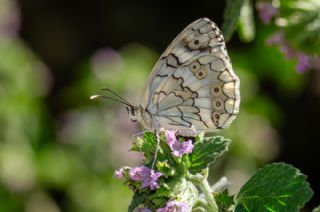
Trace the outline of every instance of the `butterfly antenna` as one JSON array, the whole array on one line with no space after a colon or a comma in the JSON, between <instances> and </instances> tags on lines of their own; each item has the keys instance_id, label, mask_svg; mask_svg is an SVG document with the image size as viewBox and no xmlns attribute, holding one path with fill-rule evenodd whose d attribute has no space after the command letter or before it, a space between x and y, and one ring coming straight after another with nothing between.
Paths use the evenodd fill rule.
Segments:
<instances>
[{"instance_id":1,"label":"butterfly antenna","mask_svg":"<svg viewBox=\"0 0 320 212\"><path fill-rule=\"evenodd\" d=\"M124 101L110 97L109 97L102 95L92 95L90 98L91 100L99 98L103 98L113 100L121 103L126 105L130 107L133 107L131 104L126 101Z\"/></svg>"},{"instance_id":2,"label":"butterfly antenna","mask_svg":"<svg viewBox=\"0 0 320 212\"><path fill-rule=\"evenodd\" d=\"M109 91L110 92L119 98L123 101L130 105L131 105L128 101L116 93L110 89L106 88L102 88L104 89L100 89L104 91Z\"/></svg>"}]
</instances>

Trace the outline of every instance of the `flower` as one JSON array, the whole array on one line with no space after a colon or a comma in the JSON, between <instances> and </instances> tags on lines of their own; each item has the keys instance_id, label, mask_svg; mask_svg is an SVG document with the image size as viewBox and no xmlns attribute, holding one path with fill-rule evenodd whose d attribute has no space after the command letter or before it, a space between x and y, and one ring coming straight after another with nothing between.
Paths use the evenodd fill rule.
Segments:
<instances>
[{"instance_id":1,"label":"flower","mask_svg":"<svg viewBox=\"0 0 320 212\"><path fill-rule=\"evenodd\" d=\"M290 59L295 58L295 53L294 49L292 49L286 41L285 39L284 32L281 31L274 34L270 37L267 39L266 43L271 46L274 45L278 45L280 49L281 52L285 55L287 59Z\"/></svg>"},{"instance_id":2,"label":"flower","mask_svg":"<svg viewBox=\"0 0 320 212\"><path fill-rule=\"evenodd\" d=\"M297 59L298 63L296 67L298 72L304 72L304 71L309 69L312 68L310 62L310 57L307 55L302 53L298 53L297 55Z\"/></svg>"},{"instance_id":3,"label":"flower","mask_svg":"<svg viewBox=\"0 0 320 212\"><path fill-rule=\"evenodd\" d=\"M267 2L259 2L257 3L256 4L256 9L258 10L260 19L261 19L264 24L269 24L272 18L278 15L279 15L279 9L273 6L271 3Z\"/></svg>"},{"instance_id":4,"label":"flower","mask_svg":"<svg viewBox=\"0 0 320 212\"><path fill-rule=\"evenodd\" d=\"M144 175L146 175L146 170L149 169L143 166L140 167L137 167L133 168L129 171L129 175L132 180L136 181L140 181L142 180Z\"/></svg>"},{"instance_id":5,"label":"flower","mask_svg":"<svg viewBox=\"0 0 320 212\"><path fill-rule=\"evenodd\" d=\"M151 190L154 190L159 188L160 187L157 181L160 176L162 176L162 173L154 171L154 170L144 166L139 166L141 167L137 167L133 168L129 171L129 175L131 179L131 180L144 182L143 183L141 187L141 188L150 187Z\"/></svg>"},{"instance_id":6,"label":"flower","mask_svg":"<svg viewBox=\"0 0 320 212\"><path fill-rule=\"evenodd\" d=\"M319 71L320 67L319 64L320 58L315 56L311 56L299 51L298 50L291 47L289 43L285 40L284 32L277 32L267 39L266 43L269 45L275 45L279 46L281 52L285 55L287 59L296 59L298 63L297 62L296 68L299 73L303 72L309 69L318 69Z\"/></svg>"},{"instance_id":7,"label":"flower","mask_svg":"<svg viewBox=\"0 0 320 212\"><path fill-rule=\"evenodd\" d=\"M184 142L180 142L176 137L176 131L172 130L173 131L166 131L166 142L169 146L172 151L173 151L173 155L177 156L175 157L180 157L184 154L187 154L192 152L194 145L193 145L191 140L186 141Z\"/></svg>"},{"instance_id":8,"label":"flower","mask_svg":"<svg viewBox=\"0 0 320 212\"><path fill-rule=\"evenodd\" d=\"M174 200L169 202L168 202L164 208L160 208L155 212L186 212L190 211L190 209L189 205L183 202L179 202L179 201Z\"/></svg>"},{"instance_id":9,"label":"flower","mask_svg":"<svg viewBox=\"0 0 320 212\"><path fill-rule=\"evenodd\" d=\"M124 178L123 171L125 170L122 168L118 170L116 170L114 174L116 178L120 179Z\"/></svg>"},{"instance_id":10,"label":"flower","mask_svg":"<svg viewBox=\"0 0 320 212\"><path fill-rule=\"evenodd\" d=\"M138 208L137 207L136 212L151 212L153 211L148 208Z\"/></svg>"}]
</instances>

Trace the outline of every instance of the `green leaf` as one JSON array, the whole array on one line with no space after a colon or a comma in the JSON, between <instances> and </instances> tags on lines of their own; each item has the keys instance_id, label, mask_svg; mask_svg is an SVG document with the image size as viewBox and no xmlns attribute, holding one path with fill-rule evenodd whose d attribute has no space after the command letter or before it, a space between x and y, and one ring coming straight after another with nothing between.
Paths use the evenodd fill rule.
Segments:
<instances>
[{"instance_id":1,"label":"green leaf","mask_svg":"<svg viewBox=\"0 0 320 212\"><path fill-rule=\"evenodd\" d=\"M224 13L224 21L222 27L222 31L226 42L230 40L234 31L235 31L238 25L238 23L242 6L244 4L244 0L227 0L226 3L226 7Z\"/></svg>"},{"instance_id":2,"label":"green leaf","mask_svg":"<svg viewBox=\"0 0 320 212\"><path fill-rule=\"evenodd\" d=\"M241 9L239 21L239 26L238 31L240 39L244 42L249 42L253 40L255 36L255 28L253 12L253 8L251 0L245 0L243 5Z\"/></svg>"},{"instance_id":3,"label":"green leaf","mask_svg":"<svg viewBox=\"0 0 320 212\"><path fill-rule=\"evenodd\" d=\"M220 193L216 194L215 195L215 199L219 208L219 212L225 212L230 211L230 205L231 207L234 203L233 198L233 196L229 196L228 191L229 190L226 190Z\"/></svg>"},{"instance_id":4,"label":"green leaf","mask_svg":"<svg viewBox=\"0 0 320 212\"><path fill-rule=\"evenodd\" d=\"M144 154L144 162L146 166L151 165L152 161L154 160L154 156L156 151L157 145L157 140L154 134L150 132L144 132L146 133L142 136L144 137L138 137L134 143L133 142L132 146L130 150L131 151L143 152Z\"/></svg>"},{"instance_id":5,"label":"green leaf","mask_svg":"<svg viewBox=\"0 0 320 212\"><path fill-rule=\"evenodd\" d=\"M135 192L133 196L132 200L128 208L128 212L134 212L136 208L138 208L139 205L143 203L146 197L146 194L145 193Z\"/></svg>"},{"instance_id":6,"label":"green leaf","mask_svg":"<svg viewBox=\"0 0 320 212\"><path fill-rule=\"evenodd\" d=\"M171 176L175 173L175 169L171 167L168 163L168 160L164 160L166 161L158 161L156 164L157 170L160 172L165 176Z\"/></svg>"},{"instance_id":7,"label":"green leaf","mask_svg":"<svg viewBox=\"0 0 320 212\"><path fill-rule=\"evenodd\" d=\"M189 156L190 165L189 166L189 171L193 174L199 173L200 172L204 169L208 167L210 163L214 162L219 156L227 150L229 145L231 141L220 136L216 136L214 137L208 137L204 138L202 142L198 142L196 143L192 152Z\"/></svg>"},{"instance_id":8,"label":"green leaf","mask_svg":"<svg viewBox=\"0 0 320 212\"><path fill-rule=\"evenodd\" d=\"M132 151L142 152L146 153L149 152L153 153L157 144L156 138L154 134L150 132L146 132L143 136L144 137L138 137L136 140L133 144L131 149L129 150Z\"/></svg>"},{"instance_id":9,"label":"green leaf","mask_svg":"<svg viewBox=\"0 0 320 212\"><path fill-rule=\"evenodd\" d=\"M297 211L304 206L304 205L311 197L313 193L306 180L306 176L302 174L299 170L290 165L283 163L274 163L257 170L253 177L242 187L236 198L236 204L235 212L246 211L268 211L275 212L279 211L284 212L289 211L287 212Z\"/></svg>"}]
</instances>

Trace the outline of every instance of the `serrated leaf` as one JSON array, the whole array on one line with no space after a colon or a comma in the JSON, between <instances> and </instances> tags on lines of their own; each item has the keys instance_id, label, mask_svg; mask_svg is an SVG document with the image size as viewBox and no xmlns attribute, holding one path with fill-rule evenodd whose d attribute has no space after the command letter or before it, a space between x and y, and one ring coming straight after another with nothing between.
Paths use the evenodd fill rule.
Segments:
<instances>
[{"instance_id":1,"label":"serrated leaf","mask_svg":"<svg viewBox=\"0 0 320 212\"><path fill-rule=\"evenodd\" d=\"M241 9L239 20L239 26L238 31L240 39L244 42L249 42L253 40L255 36L255 28L253 12L253 8L251 0L245 0L243 5Z\"/></svg>"},{"instance_id":2,"label":"serrated leaf","mask_svg":"<svg viewBox=\"0 0 320 212\"><path fill-rule=\"evenodd\" d=\"M157 140L154 133L150 132L145 132L143 136L144 140L145 140L150 143L154 144L158 142L155 140Z\"/></svg>"},{"instance_id":3,"label":"serrated leaf","mask_svg":"<svg viewBox=\"0 0 320 212\"><path fill-rule=\"evenodd\" d=\"M209 166L209 164L213 162L228 149L228 147L231 141L220 136L216 136L214 137L207 137L203 139L203 142L198 142L196 143L192 152L189 156L190 165L189 166L189 171L193 174L201 172L201 171Z\"/></svg>"},{"instance_id":4,"label":"serrated leaf","mask_svg":"<svg viewBox=\"0 0 320 212\"><path fill-rule=\"evenodd\" d=\"M306 176L302 174L299 170L290 165L283 163L277 163L269 165L257 170L254 175L241 189L236 198L236 204L235 212L246 211L268 211L275 212L279 211L284 212L290 212L297 211L304 206L304 205L311 197L313 192L309 186L309 184L306 180Z\"/></svg>"},{"instance_id":5,"label":"serrated leaf","mask_svg":"<svg viewBox=\"0 0 320 212\"><path fill-rule=\"evenodd\" d=\"M227 0L226 3L226 7L224 13L224 21L222 26L222 30L224 37L225 41L227 42L230 40L233 33L236 29L237 28L241 9L244 2L244 0Z\"/></svg>"},{"instance_id":6,"label":"serrated leaf","mask_svg":"<svg viewBox=\"0 0 320 212\"><path fill-rule=\"evenodd\" d=\"M132 200L128 208L128 212L134 212L137 207L138 209L138 206L144 202L146 195L147 194L143 193L135 192L133 196Z\"/></svg>"},{"instance_id":7,"label":"serrated leaf","mask_svg":"<svg viewBox=\"0 0 320 212\"><path fill-rule=\"evenodd\" d=\"M229 208L234 204L233 197L234 196L229 196L228 191L226 190L220 193L216 194L215 195L215 199L219 208L219 212L226 212L230 211Z\"/></svg>"},{"instance_id":8,"label":"serrated leaf","mask_svg":"<svg viewBox=\"0 0 320 212\"><path fill-rule=\"evenodd\" d=\"M150 132L146 132L143 136L144 137L138 137L134 143L133 144L131 149L129 150L133 151L142 152L146 153L149 152L154 152L157 142L154 134Z\"/></svg>"}]
</instances>

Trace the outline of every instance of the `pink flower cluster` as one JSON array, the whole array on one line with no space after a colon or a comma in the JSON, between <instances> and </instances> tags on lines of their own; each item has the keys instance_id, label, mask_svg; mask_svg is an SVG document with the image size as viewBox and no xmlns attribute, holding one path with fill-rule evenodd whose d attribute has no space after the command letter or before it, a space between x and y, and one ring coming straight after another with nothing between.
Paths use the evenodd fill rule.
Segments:
<instances>
[{"instance_id":1,"label":"pink flower cluster","mask_svg":"<svg viewBox=\"0 0 320 212\"><path fill-rule=\"evenodd\" d=\"M270 3L266 2L258 2L256 5L256 7L259 12L259 16L262 21L264 24L268 24L270 23L272 18L279 15L279 9L275 7Z\"/></svg>"},{"instance_id":2,"label":"pink flower cluster","mask_svg":"<svg viewBox=\"0 0 320 212\"><path fill-rule=\"evenodd\" d=\"M124 167L120 169L115 171L115 177L121 179L125 178L129 183L130 186L132 186L132 182L138 182L141 189L145 188L149 188L151 190L155 190L160 188L158 180L163 174L145 166L140 166L132 168L128 167ZM192 140L188 140L183 142L177 139L176 135L177 131L173 130L171 131L167 130L169 131L165 131L166 138L165 139L166 144L170 147L170 153L176 157L181 158L185 154L191 153L194 147ZM155 212L188 212L192 210L189 205L183 202L175 201L177 200L168 201L164 208L158 208ZM152 210L146 207L142 207L135 210L138 212L151 212Z\"/></svg>"},{"instance_id":3,"label":"pink flower cluster","mask_svg":"<svg viewBox=\"0 0 320 212\"><path fill-rule=\"evenodd\" d=\"M297 60L298 64L297 62L296 68L298 72L303 72L309 69L315 69L319 70L320 68L320 58L318 57L309 55L302 52L290 46L288 42L286 40L283 32L278 32L273 35L267 40L267 44L272 45L276 45L280 47L281 52L285 55L287 59L293 59ZM257 2L256 7L259 13L260 18L264 24L269 24L274 16L275 17L280 16L279 12L279 8L275 7L270 3L272 2Z\"/></svg>"},{"instance_id":4,"label":"pink flower cluster","mask_svg":"<svg viewBox=\"0 0 320 212\"><path fill-rule=\"evenodd\" d=\"M148 187L152 190L154 190L159 188L159 186L158 181L157 183L158 178L162 176L162 173L158 172L157 172L154 170L144 166L140 166L140 167L129 168L128 166L127 170L129 170L129 176L132 181L138 181L142 182L142 186L139 188L144 188ZM123 168L120 169L115 171L115 177L120 179L124 178L124 175L125 169Z\"/></svg>"},{"instance_id":5,"label":"pink flower cluster","mask_svg":"<svg viewBox=\"0 0 320 212\"><path fill-rule=\"evenodd\" d=\"M158 181L157 183L158 178L162 176L162 173L158 172L157 172L154 170L144 166L139 166L141 167L136 167L131 169L129 173L130 178L134 181L139 181L143 182L141 188L149 187L152 190L158 189L159 187Z\"/></svg>"},{"instance_id":6,"label":"pink flower cluster","mask_svg":"<svg viewBox=\"0 0 320 212\"><path fill-rule=\"evenodd\" d=\"M174 200L169 202L168 202L164 208L161 208L156 211L158 212L186 212L191 211L189 205L183 202L179 202L179 201Z\"/></svg>"},{"instance_id":7,"label":"pink flower cluster","mask_svg":"<svg viewBox=\"0 0 320 212\"><path fill-rule=\"evenodd\" d=\"M176 131L172 130L173 131L166 131L166 142L172 151L173 155L177 157L182 157L183 154L187 154L192 152L194 145L193 145L191 140L186 141L184 142L180 142L176 137Z\"/></svg>"},{"instance_id":8,"label":"pink flower cluster","mask_svg":"<svg viewBox=\"0 0 320 212\"><path fill-rule=\"evenodd\" d=\"M296 66L297 71L299 72L303 72L309 69L320 69L319 63L320 59L317 57L308 55L293 48L292 48L286 40L283 32L277 32L268 39L267 42L268 45L275 45L279 46L281 52L285 55L287 59L296 59L298 62Z\"/></svg>"},{"instance_id":9,"label":"pink flower cluster","mask_svg":"<svg viewBox=\"0 0 320 212\"><path fill-rule=\"evenodd\" d=\"M180 201L172 200L174 201L169 201L164 208L160 208L155 211L158 212L187 212L191 211L190 206L187 204L183 202L178 202ZM151 212L153 211L147 208L139 208L135 211L138 212Z\"/></svg>"}]
</instances>

